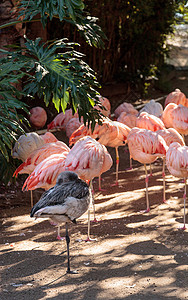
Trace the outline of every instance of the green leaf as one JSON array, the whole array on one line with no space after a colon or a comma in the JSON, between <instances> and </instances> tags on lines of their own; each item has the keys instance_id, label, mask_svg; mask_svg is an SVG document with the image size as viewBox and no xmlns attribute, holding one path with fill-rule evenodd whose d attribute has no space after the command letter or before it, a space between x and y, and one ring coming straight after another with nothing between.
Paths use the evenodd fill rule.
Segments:
<instances>
[{"instance_id":1,"label":"green leaf","mask_svg":"<svg viewBox=\"0 0 188 300\"><path fill-rule=\"evenodd\" d=\"M57 111L59 112L60 106L60 98L55 94L54 93L52 100Z\"/></svg>"}]
</instances>

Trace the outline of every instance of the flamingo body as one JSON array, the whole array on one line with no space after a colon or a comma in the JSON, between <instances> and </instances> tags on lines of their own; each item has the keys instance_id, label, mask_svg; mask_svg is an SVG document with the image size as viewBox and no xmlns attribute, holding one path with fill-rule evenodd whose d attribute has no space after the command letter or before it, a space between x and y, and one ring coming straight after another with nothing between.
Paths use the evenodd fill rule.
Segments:
<instances>
[{"instance_id":1,"label":"flamingo body","mask_svg":"<svg viewBox=\"0 0 188 300\"><path fill-rule=\"evenodd\" d=\"M33 151L29 156L16 170L13 175L17 177L18 174L30 174L40 162L47 158L53 154L60 154L64 152L65 151L70 151L70 149L64 142L58 141L57 142L45 144L38 148Z\"/></svg>"},{"instance_id":2,"label":"flamingo body","mask_svg":"<svg viewBox=\"0 0 188 300\"><path fill-rule=\"evenodd\" d=\"M170 103L181 104L185 106L188 106L188 101L184 93L179 89L175 89L175 91L174 91L169 94L168 95L165 100L165 107Z\"/></svg>"},{"instance_id":3,"label":"flamingo body","mask_svg":"<svg viewBox=\"0 0 188 300\"><path fill-rule=\"evenodd\" d=\"M110 102L107 98L100 96L99 97L99 101L101 102L102 106L104 106L105 109L104 109L100 107L99 106L99 105L94 106L94 108L100 111L105 117L109 117L111 110L111 106Z\"/></svg>"},{"instance_id":4,"label":"flamingo body","mask_svg":"<svg viewBox=\"0 0 188 300\"><path fill-rule=\"evenodd\" d=\"M85 182L78 178L77 174L70 172L65 171L59 174L58 178L55 186L43 194L39 201L35 205L32 209L30 216L37 218L49 218L53 221L58 223L59 227L62 222L66 222L66 232L67 252L68 260L67 269L67 273L71 273L70 269L69 246L70 239L68 233L68 228L67 223L70 222L76 223L76 219L83 215L87 210L92 197L88 186Z\"/></svg>"},{"instance_id":5,"label":"flamingo body","mask_svg":"<svg viewBox=\"0 0 188 300\"><path fill-rule=\"evenodd\" d=\"M137 116L134 114L129 114L125 112L122 112L118 118L117 117L117 121L122 123L129 127L130 128L136 127L136 122Z\"/></svg>"},{"instance_id":6,"label":"flamingo body","mask_svg":"<svg viewBox=\"0 0 188 300\"><path fill-rule=\"evenodd\" d=\"M186 144L185 143L183 137L173 128L170 128L166 129L162 129L155 132L164 138L162 139L166 140L165 141L168 147L171 143L176 142L180 143L182 146Z\"/></svg>"},{"instance_id":7,"label":"flamingo body","mask_svg":"<svg viewBox=\"0 0 188 300\"><path fill-rule=\"evenodd\" d=\"M107 171L112 165L112 159L105 146L101 144L89 136L85 136L78 141L76 143L73 147L69 152L66 158L65 163L65 169L77 173L80 178L84 180L91 180L95 177L99 177L102 173Z\"/></svg>"},{"instance_id":8,"label":"flamingo body","mask_svg":"<svg viewBox=\"0 0 188 300\"><path fill-rule=\"evenodd\" d=\"M60 173L65 170L64 166L66 155L67 157L68 152L64 151L63 153L59 154L54 154L50 156L42 161L36 166L34 170L29 176L24 183L22 190L33 190L39 188L49 189L55 185L57 178Z\"/></svg>"},{"instance_id":9,"label":"flamingo body","mask_svg":"<svg viewBox=\"0 0 188 300\"><path fill-rule=\"evenodd\" d=\"M159 118L160 118L163 112L163 108L161 104L152 99L153 100L151 100L147 103L146 104L140 111L139 113L143 112L143 111L148 113L152 115L154 115Z\"/></svg>"},{"instance_id":10,"label":"flamingo body","mask_svg":"<svg viewBox=\"0 0 188 300\"><path fill-rule=\"evenodd\" d=\"M83 123L83 122L82 118L80 122L79 118L73 118L71 119L70 119L66 125L66 128L65 129L67 137L70 138L70 137L74 131L80 127Z\"/></svg>"},{"instance_id":11,"label":"flamingo body","mask_svg":"<svg viewBox=\"0 0 188 300\"><path fill-rule=\"evenodd\" d=\"M180 178L184 178L185 185L184 188L184 196L183 194L184 202L184 215L183 219L184 221L183 230L186 229L185 222L186 199L186 183L188 175L188 146L183 146L178 143L179 142L175 142L170 145L166 154L166 164L169 171L173 176Z\"/></svg>"},{"instance_id":12,"label":"flamingo body","mask_svg":"<svg viewBox=\"0 0 188 300\"><path fill-rule=\"evenodd\" d=\"M162 119L166 127L172 127L176 129L180 134L187 135L188 133L188 107L186 107L180 104L178 105L174 103L169 103L165 108L164 113L163 111Z\"/></svg>"},{"instance_id":13,"label":"flamingo body","mask_svg":"<svg viewBox=\"0 0 188 300\"><path fill-rule=\"evenodd\" d=\"M139 116L137 117L136 122L136 127L141 128L147 129L152 131L156 131L160 129L164 129L165 127L165 126L162 120L159 118L146 112L141 112Z\"/></svg>"},{"instance_id":14,"label":"flamingo body","mask_svg":"<svg viewBox=\"0 0 188 300\"><path fill-rule=\"evenodd\" d=\"M166 143L162 137L155 132L145 129L141 129L136 127L132 129L127 138L130 155L132 158L144 164L145 168L146 178L145 180L146 184L146 203L147 207L146 212L149 212L150 208L149 206L148 187L148 176L147 171L146 164L150 164L155 161L158 157L160 157L164 158L166 154L168 147ZM163 177L163 201L165 201L165 180ZM164 173L164 159L163 161L163 175Z\"/></svg>"},{"instance_id":15,"label":"flamingo body","mask_svg":"<svg viewBox=\"0 0 188 300\"><path fill-rule=\"evenodd\" d=\"M129 149L131 157L141 163L146 164L154 162L158 157L164 157L166 154L167 148L168 148L163 138L159 136L154 132L146 129L142 129L135 127L130 132L127 138L128 144Z\"/></svg>"},{"instance_id":16,"label":"flamingo body","mask_svg":"<svg viewBox=\"0 0 188 300\"><path fill-rule=\"evenodd\" d=\"M187 178L188 176L188 146L183 146L177 142L175 142L170 145L166 155L166 164L169 171L173 176L180 178Z\"/></svg>"},{"instance_id":17,"label":"flamingo body","mask_svg":"<svg viewBox=\"0 0 188 300\"><path fill-rule=\"evenodd\" d=\"M45 134L40 136L36 133L35 132L31 132L20 136L16 142L13 149L12 154L13 158L17 158L23 160L21 161L25 161L32 152L39 147L45 144L46 143L52 142L56 142L57 140L55 136L51 133L50 132L46 133Z\"/></svg>"},{"instance_id":18,"label":"flamingo body","mask_svg":"<svg viewBox=\"0 0 188 300\"><path fill-rule=\"evenodd\" d=\"M124 102L121 104L115 109L114 114L116 118L118 118L122 112L126 112L126 113L138 115L138 109L137 111L131 103Z\"/></svg>"},{"instance_id":19,"label":"flamingo body","mask_svg":"<svg viewBox=\"0 0 188 300\"><path fill-rule=\"evenodd\" d=\"M37 106L38 107L33 107L30 111L30 115L29 120L32 126L33 125L35 128L40 129L38 128L43 128L46 123L47 119L47 114L44 108Z\"/></svg>"},{"instance_id":20,"label":"flamingo body","mask_svg":"<svg viewBox=\"0 0 188 300\"><path fill-rule=\"evenodd\" d=\"M60 128L64 130L65 130L66 126L70 119L74 118L78 118L78 113L72 114L72 109L67 109L64 114L64 112L59 113L50 124L47 125L48 130L55 128Z\"/></svg>"}]
</instances>

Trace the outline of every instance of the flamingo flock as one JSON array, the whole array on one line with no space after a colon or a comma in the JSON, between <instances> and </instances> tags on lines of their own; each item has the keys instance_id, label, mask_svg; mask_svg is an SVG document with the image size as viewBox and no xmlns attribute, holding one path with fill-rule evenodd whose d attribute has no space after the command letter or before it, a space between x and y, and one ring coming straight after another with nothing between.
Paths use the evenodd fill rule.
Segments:
<instances>
[{"instance_id":1,"label":"flamingo flock","mask_svg":"<svg viewBox=\"0 0 188 300\"><path fill-rule=\"evenodd\" d=\"M90 234L90 209L92 202L94 207L94 196L88 193L89 189L93 191L92 181L95 177L99 177L111 168L113 164L112 159L108 151L108 147L115 147L116 155L116 173L115 186L119 185L118 175L119 169L119 155L118 148L127 144L130 154L130 158L139 162L144 165L145 171L146 197L146 212L150 212L149 195L148 188L149 178L147 170L147 164L151 164L161 157L163 161L162 178L163 176L163 202L166 202L165 183L165 165L172 176L184 179L185 185L183 199L184 197L184 220L183 229L186 228L185 220L186 210L186 183L188 175L188 146L185 145L185 135L188 135L188 100L184 94L178 89L168 95L165 101L164 108L158 103L153 100L149 101L139 112L132 104L124 102L115 109L114 114L116 120L111 119L111 110L110 101L103 97L99 98L101 102L101 107L98 106L94 107L102 112L102 124L97 123L93 131L90 126L84 125L77 112L72 116L72 110L68 109L63 113L58 114L51 123L46 126L48 130L45 134L40 136L33 132L20 137L16 143L13 150L13 156L22 160L24 162L15 170L14 177L24 173L29 175L23 186L23 190L33 190L38 188L42 188L46 190L44 194L32 209L31 216L40 217L48 217L57 223L58 227L58 239L61 239L60 232L60 224L63 222L72 221L80 216L88 210L88 234L87 241L91 241ZM69 138L69 146L59 140L49 131L54 128L64 130ZM86 188L88 184L87 197L75 192L75 186L71 183L78 180L80 178L82 186ZM70 189L74 189L73 196L69 190L70 196L66 193L62 192L64 196L61 199L60 192L69 183L70 183ZM68 258L68 265L67 272L70 272L69 255L69 241L67 225L66 226L66 235ZM80 210L78 203L82 203L84 208ZM101 184L99 184L99 190L101 190ZM55 194L57 198L57 202L54 198ZM95 218L95 208L94 210L94 220ZM84 182L87 182L85 187Z\"/></svg>"}]
</instances>

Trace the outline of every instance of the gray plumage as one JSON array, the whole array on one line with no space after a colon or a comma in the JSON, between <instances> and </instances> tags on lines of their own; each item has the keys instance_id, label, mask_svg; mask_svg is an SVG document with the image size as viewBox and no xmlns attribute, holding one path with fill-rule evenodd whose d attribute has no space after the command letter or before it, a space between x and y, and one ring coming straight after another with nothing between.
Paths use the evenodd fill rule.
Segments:
<instances>
[{"instance_id":1,"label":"gray plumage","mask_svg":"<svg viewBox=\"0 0 188 300\"><path fill-rule=\"evenodd\" d=\"M91 193L87 184L83 180L79 179L76 173L68 171L64 171L57 177L56 185L44 193L38 202L34 206L31 211L30 217L38 217L47 218L47 217L51 219L58 224L64 222L70 221L75 222L81 215L87 211L90 201L91 197Z\"/></svg>"},{"instance_id":2,"label":"gray plumage","mask_svg":"<svg viewBox=\"0 0 188 300\"><path fill-rule=\"evenodd\" d=\"M66 232L67 254L68 259L67 266L67 273L76 273L70 270L70 266L69 247L70 239L68 233L68 221L76 222L76 219L86 212L89 206L92 196L89 187L83 180L79 179L76 173L68 171L65 171L60 174L57 179L55 186L44 193L38 202L34 206L31 211L30 217L47 217L51 219L55 222L61 224L59 223L66 222Z\"/></svg>"}]
</instances>

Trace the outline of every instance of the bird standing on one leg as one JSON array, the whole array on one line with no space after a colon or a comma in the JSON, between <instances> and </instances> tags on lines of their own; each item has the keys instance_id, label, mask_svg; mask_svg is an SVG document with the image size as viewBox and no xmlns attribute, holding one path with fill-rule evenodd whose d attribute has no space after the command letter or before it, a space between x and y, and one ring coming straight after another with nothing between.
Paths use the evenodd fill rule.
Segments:
<instances>
[{"instance_id":1,"label":"bird standing on one leg","mask_svg":"<svg viewBox=\"0 0 188 300\"><path fill-rule=\"evenodd\" d=\"M146 176L145 183L146 181L146 201L147 205L146 212L149 212L150 209L149 205L148 190L148 177L146 164L154 162L158 157L165 157L168 146L167 146L165 141L161 136L154 132L146 129L142 129L135 127L130 132L127 138L130 155L132 158L144 164Z\"/></svg>"},{"instance_id":2,"label":"bird standing on one leg","mask_svg":"<svg viewBox=\"0 0 188 300\"><path fill-rule=\"evenodd\" d=\"M101 144L94 139L89 136L84 136L76 142L72 149L69 152L65 160L65 170L73 171L82 179L86 181L90 181L91 190L93 190L92 185L92 181L94 177L97 177L108 170L109 170L112 165L112 159L105 146ZM91 241L90 234L90 207L88 210L88 236L86 241ZM96 221L95 216L95 211L94 198L93 196L94 221Z\"/></svg>"},{"instance_id":3,"label":"bird standing on one leg","mask_svg":"<svg viewBox=\"0 0 188 300\"><path fill-rule=\"evenodd\" d=\"M115 148L116 152L116 178L115 185L118 185L118 180L119 160L118 147L120 146L124 146L127 142L127 136L131 129L129 127L122 123L115 121L113 121L107 118L103 118L102 121L102 125L97 124L96 122L95 128L92 133L91 125L88 129L88 127L84 125L81 125L78 129L73 132L69 140L69 144L70 146L74 144L81 138L85 136L89 136L98 141L102 145Z\"/></svg>"},{"instance_id":4,"label":"bird standing on one leg","mask_svg":"<svg viewBox=\"0 0 188 300\"><path fill-rule=\"evenodd\" d=\"M169 148L166 154L166 164L169 171L173 176L180 178L184 178L185 185L184 190L184 196L183 194L184 202L184 225L182 229L184 230L186 228L185 223L185 214L186 194L186 183L188 175L188 146L183 146L179 144L181 143L175 142L171 144L170 144Z\"/></svg>"},{"instance_id":5,"label":"bird standing on one leg","mask_svg":"<svg viewBox=\"0 0 188 300\"><path fill-rule=\"evenodd\" d=\"M76 223L76 219L78 218L87 211L89 204L91 200L91 192L87 184L83 180L79 179L76 173L68 171L60 173L57 179L56 185L44 193L40 199L35 205L32 209L30 216L33 217L49 218L53 221L59 224L65 221L66 225L66 234L67 252L68 260L67 269L67 273L75 273L70 270L69 245L70 239L68 233L68 222L73 221L71 222Z\"/></svg>"}]
</instances>

